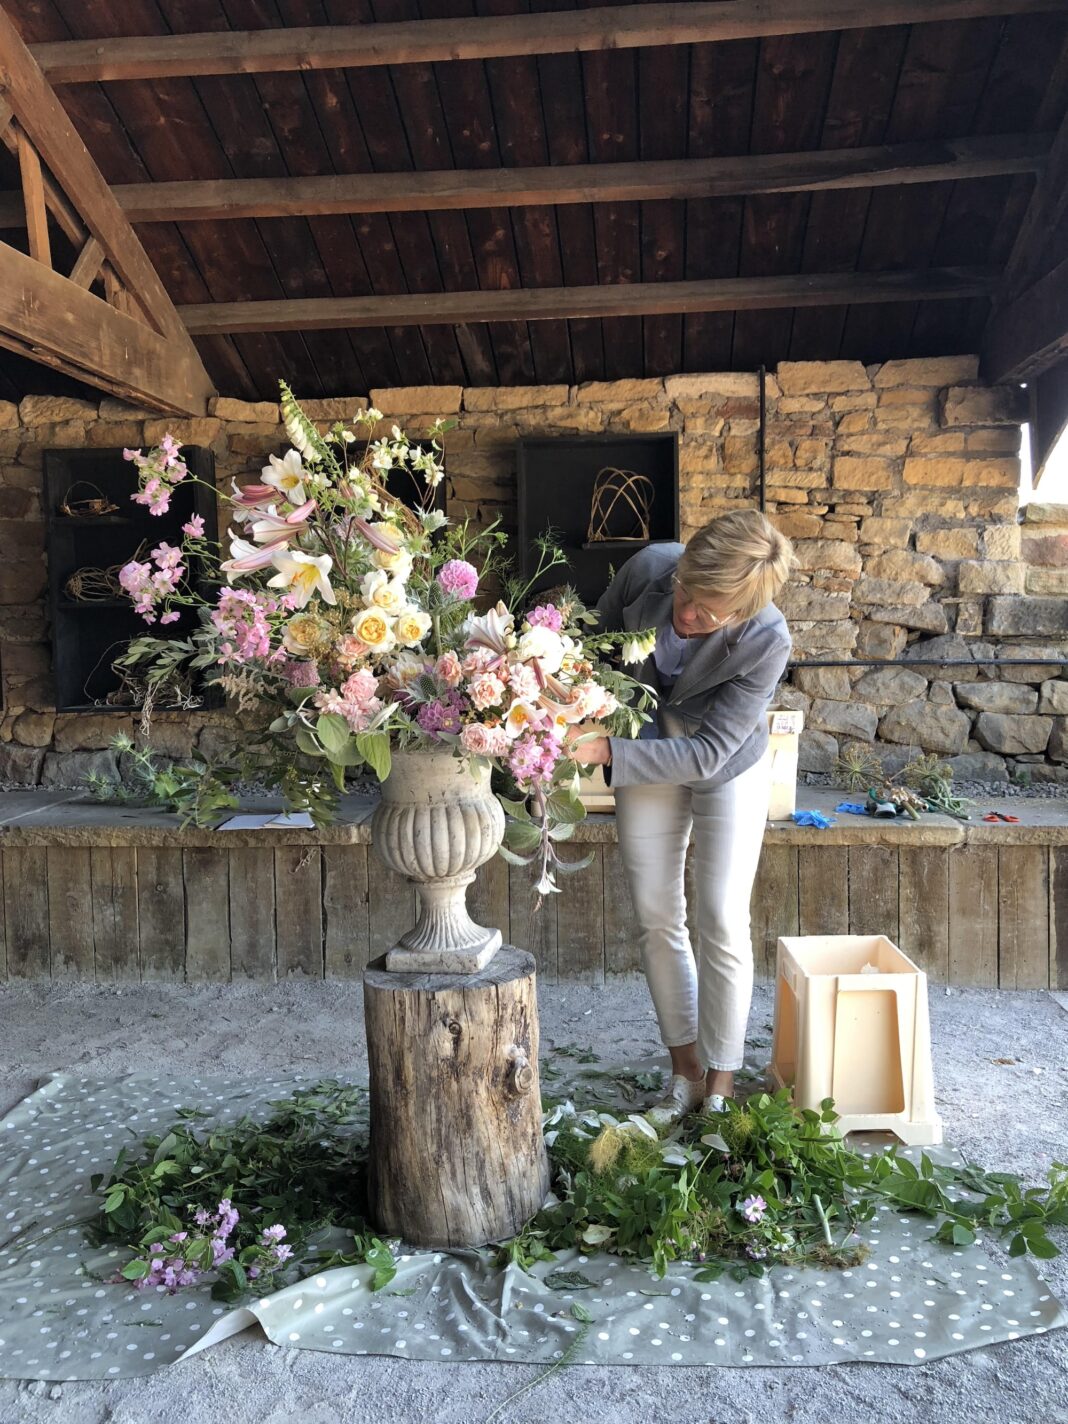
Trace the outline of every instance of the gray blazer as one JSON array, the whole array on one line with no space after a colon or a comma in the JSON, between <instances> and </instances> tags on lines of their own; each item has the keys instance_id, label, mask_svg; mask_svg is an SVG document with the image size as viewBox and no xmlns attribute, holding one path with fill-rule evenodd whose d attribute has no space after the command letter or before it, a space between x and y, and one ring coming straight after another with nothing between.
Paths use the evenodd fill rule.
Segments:
<instances>
[{"instance_id":1,"label":"gray blazer","mask_svg":"<svg viewBox=\"0 0 1068 1424\"><path fill-rule=\"evenodd\" d=\"M612 787L657 783L680 784L700 781L716 787L741 774L760 759L769 743L765 713L790 655L791 640L784 617L770 604L749 620L703 636L667 697L652 655L635 674L662 694L658 715L660 739L611 738L612 762L605 770ZM604 628L612 631L660 628L670 622L673 599L672 579L685 545L666 541L647 546L624 564L596 606Z\"/></svg>"}]
</instances>

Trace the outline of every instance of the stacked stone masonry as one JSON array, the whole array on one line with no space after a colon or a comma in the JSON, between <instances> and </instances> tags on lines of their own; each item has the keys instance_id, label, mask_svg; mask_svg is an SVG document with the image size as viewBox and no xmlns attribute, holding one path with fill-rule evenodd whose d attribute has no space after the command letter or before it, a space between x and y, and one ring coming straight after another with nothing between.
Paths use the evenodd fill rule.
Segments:
<instances>
[{"instance_id":1,"label":"stacked stone masonry","mask_svg":"<svg viewBox=\"0 0 1068 1424\"><path fill-rule=\"evenodd\" d=\"M771 518L795 543L799 569L779 601L791 625L797 660L906 660L907 666L796 669L780 690L779 705L805 710L802 769L826 770L849 741L878 742L902 758L919 749L945 755L961 775L1068 781L1068 672L1056 662L1068 656L1068 507L1019 504L1019 447L1025 408L1021 389L982 385L973 356L862 364L855 362L784 362L766 379L766 495ZM0 784L74 785L91 769L111 770L113 733L135 730L128 715L56 715L50 674L42 474L43 452L50 448L148 446L169 430L184 443L211 447L221 489L234 477L253 476L284 441L277 404L216 398L203 419L167 419L116 401L32 396L0 406L0 643L4 701L0 735ZM322 427L370 403L415 435L441 415L458 421L446 442L448 512L515 529L517 436L678 431L682 538L725 510L757 504L759 459L759 378L749 373L715 373L612 382L504 388L412 387L304 403ZM162 753L177 757L226 745L228 716L220 712L158 715L152 740ZM982 660L995 657L1036 662L995 668Z\"/></svg>"}]
</instances>

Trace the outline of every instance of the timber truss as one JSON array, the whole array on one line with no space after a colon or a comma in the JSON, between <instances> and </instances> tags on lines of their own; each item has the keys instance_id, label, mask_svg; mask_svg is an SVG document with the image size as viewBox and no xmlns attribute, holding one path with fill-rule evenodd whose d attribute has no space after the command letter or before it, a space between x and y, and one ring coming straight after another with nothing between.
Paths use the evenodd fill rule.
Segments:
<instances>
[{"instance_id":1,"label":"timber truss","mask_svg":"<svg viewBox=\"0 0 1068 1424\"><path fill-rule=\"evenodd\" d=\"M19 160L28 252L0 241L0 345L134 403L165 412L200 415L214 389L188 333L129 222L7 14L0 7L0 138ZM54 248L70 246L75 256L61 271L53 257ZM50 222L66 241L54 243Z\"/></svg>"}]
</instances>

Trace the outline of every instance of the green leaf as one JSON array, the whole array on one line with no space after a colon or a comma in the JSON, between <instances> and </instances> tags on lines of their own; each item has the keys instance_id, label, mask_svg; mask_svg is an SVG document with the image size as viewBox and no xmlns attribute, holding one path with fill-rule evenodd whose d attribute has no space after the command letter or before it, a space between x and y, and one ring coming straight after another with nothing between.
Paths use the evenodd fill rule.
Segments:
<instances>
[{"instance_id":1,"label":"green leaf","mask_svg":"<svg viewBox=\"0 0 1068 1424\"><path fill-rule=\"evenodd\" d=\"M524 822L529 822L531 819L526 800L516 801L498 793L497 798L507 815Z\"/></svg>"},{"instance_id":2,"label":"green leaf","mask_svg":"<svg viewBox=\"0 0 1068 1424\"><path fill-rule=\"evenodd\" d=\"M149 1275L152 1269L149 1261L144 1259L136 1259L127 1263L122 1269L120 1273L124 1279L132 1281L143 1279Z\"/></svg>"},{"instance_id":3,"label":"green leaf","mask_svg":"<svg viewBox=\"0 0 1068 1424\"><path fill-rule=\"evenodd\" d=\"M573 1302L571 1306L571 1314L574 1319L584 1324L589 1324L593 1322L593 1316L580 1302Z\"/></svg>"},{"instance_id":4,"label":"green leaf","mask_svg":"<svg viewBox=\"0 0 1068 1424\"><path fill-rule=\"evenodd\" d=\"M541 846L541 831L535 824L512 821L507 824L504 837L504 844L509 850L521 854L527 854L535 851Z\"/></svg>"},{"instance_id":5,"label":"green leaf","mask_svg":"<svg viewBox=\"0 0 1068 1424\"><path fill-rule=\"evenodd\" d=\"M343 717L336 713L321 713L316 721L316 733L321 744L328 756L335 756L342 752L351 735L348 724Z\"/></svg>"},{"instance_id":6,"label":"green leaf","mask_svg":"<svg viewBox=\"0 0 1068 1424\"><path fill-rule=\"evenodd\" d=\"M577 798L561 792L555 792L547 798L547 807L553 820L565 823L576 824L586 818L586 809Z\"/></svg>"},{"instance_id":7,"label":"green leaf","mask_svg":"<svg viewBox=\"0 0 1068 1424\"><path fill-rule=\"evenodd\" d=\"M319 743L309 728L302 726L297 729L295 740L298 747L304 754L315 757L320 757L324 755L323 747Z\"/></svg>"},{"instance_id":8,"label":"green leaf","mask_svg":"<svg viewBox=\"0 0 1068 1424\"><path fill-rule=\"evenodd\" d=\"M596 853L591 852L579 860L571 861L556 860L553 871L565 874L573 874L587 868L592 864Z\"/></svg>"},{"instance_id":9,"label":"green leaf","mask_svg":"<svg viewBox=\"0 0 1068 1424\"><path fill-rule=\"evenodd\" d=\"M356 745L361 755L370 766L376 777L382 782L389 777L391 766L391 754L388 734L384 731L358 733L356 737Z\"/></svg>"},{"instance_id":10,"label":"green leaf","mask_svg":"<svg viewBox=\"0 0 1068 1424\"><path fill-rule=\"evenodd\" d=\"M524 857L514 853L502 844L498 849L498 853L507 863L522 867L527 867L531 865L535 859L534 855Z\"/></svg>"},{"instance_id":11,"label":"green leaf","mask_svg":"<svg viewBox=\"0 0 1068 1424\"><path fill-rule=\"evenodd\" d=\"M120 1185L111 1190L105 1202L104 1208L105 1214L112 1214L118 1211L124 1202L126 1193L126 1186Z\"/></svg>"}]
</instances>

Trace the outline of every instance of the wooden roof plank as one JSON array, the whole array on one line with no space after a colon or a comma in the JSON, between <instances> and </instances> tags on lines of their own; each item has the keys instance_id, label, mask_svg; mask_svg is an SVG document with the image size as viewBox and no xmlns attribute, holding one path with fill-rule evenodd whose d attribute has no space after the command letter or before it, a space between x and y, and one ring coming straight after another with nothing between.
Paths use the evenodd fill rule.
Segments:
<instances>
[{"instance_id":1,"label":"wooden roof plank","mask_svg":"<svg viewBox=\"0 0 1068 1424\"><path fill-rule=\"evenodd\" d=\"M640 158L656 162L685 151L688 134L689 104L689 68L692 49L677 47L658 47L639 51L637 93ZM682 203L643 199L640 207L641 275L642 281L672 281L686 278L686 212ZM683 315L666 314L642 319L645 376L667 375L683 370Z\"/></svg>"},{"instance_id":2,"label":"wooden roof plank","mask_svg":"<svg viewBox=\"0 0 1068 1424\"><path fill-rule=\"evenodd\" d=\"M143 36L110 36L100 39L43 43L34 46L34 56L53 84L316 69L356 68L570 52L600 52L655 45L672 45L827 32L855 28L1037 13L1060 9L1064 0L772 0L694 0L690 3L607 6L543 13L380 23Z\"/></svg>"},{"instance_id":3,"label":"wooden roof plank","mask_svg":"<svg viewBox=\"0 0 1068 1424\"><path fill-rule=\"evenodd\" d=\"M989 295L999 275L993 268L946 268L922 271L810 274L656 283L609 284L591 287L408 294L386 297L194 304L178 309L192 334L231 334L237 332L308 330L327 327L352 328L383 323L418 325L464 322L627 317L666 312L763 310L830 303L907 302Z\"/></svg>"},{"instance_id":4,"label":"wooden roof plank","mask_svg":"<svg viewBox=\"0 0 1068 1424\"><path fill-rule=\"evenodd\" d=\"M1017 297L994 312L984 334L981 369L985 377L992 382L1026 381L1052 368L1068 353L1068 257Z\"/></svg>"}]
</instances>

